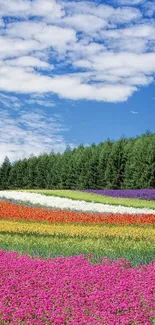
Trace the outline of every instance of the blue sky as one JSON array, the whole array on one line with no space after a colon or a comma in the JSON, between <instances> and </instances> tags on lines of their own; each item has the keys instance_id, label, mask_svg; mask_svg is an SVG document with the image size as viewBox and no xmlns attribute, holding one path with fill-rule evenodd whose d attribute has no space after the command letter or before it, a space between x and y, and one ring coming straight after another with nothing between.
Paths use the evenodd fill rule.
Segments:
<instances>
[{"instance_id":1,"label":"blue sky","mask_svg":"<svg viewBox=\"0 0 155 325\"><path fill-rule=\"evenodd\" d=\"M155 64L155 1L136 0L88 1L23 0L0 0L0 115L0 163L6 155L13 161L30 156L32 153L36 155L53 150L62 153L68 143L73 147L82 143L88 145L94 142L98 144L107 138L116 139L120 138L123 134L129 137L138 135L148 130L155 132L155 88L154 84Z\"/></svg>"}]
</instances>

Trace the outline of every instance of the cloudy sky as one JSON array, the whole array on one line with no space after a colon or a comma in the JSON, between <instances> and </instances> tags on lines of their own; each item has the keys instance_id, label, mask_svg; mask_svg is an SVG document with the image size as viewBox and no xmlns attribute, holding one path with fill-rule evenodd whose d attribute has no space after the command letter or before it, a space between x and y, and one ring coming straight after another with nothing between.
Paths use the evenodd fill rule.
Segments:
<instances>
[{"instance_id":1,"label":"cloudy sky","mask_svg":"<svg viewBox=\"0 0 155 325\"><path fill-rule=\"evenodd\" d=\"M41 0L0 0L0 139L0 163L7 156L13 161L34 154L51 151L62 152L68 144L75 147L81 143L87 145L104 141L107 137L118 139L123 134L127 136L134 136L149 130L155 133L155 87L154 83L155 65L155 2L143 0L76 1Z\"/></svg>"}]
</instances>

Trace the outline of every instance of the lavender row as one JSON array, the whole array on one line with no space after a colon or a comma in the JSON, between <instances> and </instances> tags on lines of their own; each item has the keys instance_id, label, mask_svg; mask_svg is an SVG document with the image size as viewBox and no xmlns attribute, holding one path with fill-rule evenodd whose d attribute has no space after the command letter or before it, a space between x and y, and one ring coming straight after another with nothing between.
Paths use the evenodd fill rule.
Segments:
<instances>
[{"instance_id":1,"label":"lavender row","mask_svg":"<svg viewBox=\"0 0 155 325\"><path fill-rule=\"evenodd\" d=\"M145 189L123 190L117 189L115 190L85 190L85 192L93 193L105 196L115 197L122 198L134 198L146 200L155 200L155 189Z\"/></svg>"}]
</instances>

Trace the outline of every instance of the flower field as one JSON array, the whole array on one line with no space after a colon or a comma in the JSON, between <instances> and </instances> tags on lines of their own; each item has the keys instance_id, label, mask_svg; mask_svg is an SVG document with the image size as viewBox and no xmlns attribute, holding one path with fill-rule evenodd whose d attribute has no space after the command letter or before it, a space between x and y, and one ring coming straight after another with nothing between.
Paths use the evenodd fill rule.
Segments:
<instances>
[{"instance_id":1,"label":"flower field","mask_svg":"<svg viewBox=\"0 0 155 325\"><path fill-rule=\"evenodd\" d=\"M116 213L143 214L151 214L149 213L155 214L155 201L141 200L140 199L116 198L94 194L95 193L84 193L79 191L51 190L36 190L34 191L0 191L0 198L5 198L11 200L27 202L44 206L58 209L62 209L76 211L104 213Z\"/></svg>"},{"instance_id":2,"label":"flower field","mask_svg":"<svg viewBox=\"0 0 155 325\"><path fill-rule=\"evenodd\" d=\"M113 262L107 259L103 259L102 264L92 265L89 260L83 256L64 258L59 258L43 261L40 259L33 260L28 256L19 257L16 253L8 253L0 252L1 279L2 283L0 294L2 319L8 324L16 325L20 319L20 324L55 324L59 325L64 324L79 324L83 325L92 324L98 325L105 324L151 324L151 321L154 317L153 304L154 300L153 296L154 288L154 267L152 263L146 266L131 268L130 264L124 260L120 260Z\"/></svg>"},{"instance_id":3,"label":"flower field","mask_svg":"<svg viewBox=\"0 0 155 325\"><path fill-rule=\"evenodd\" d=\"M52 191L46 195L39 193L33 193L17 191L0 191L0 325L50 324L56 325L155 325L155 213L152 201L134 198L135 206L119 205L93 201L93 202L68 197L68 190L63 198L61 192L58 198L58 190L55 197ZM100 199L101 195L91 193L96 196ZM141 205L135 202L143 201ZM145 202L151 205L145 206Z\"/></svg>"},{"instance_id":4,"label":"flower field","mask_svg":"<svg viewBox=\"0 0 155 325\"><path fill-rule=\"evenodd\" d=\"M132 190L126 189L128 190L85 190L84 192L92 193L101 195L106 196L121 198L133 198L147 200L155 200L155 189L144 189Z\"/></svg>"},{"instance_id":5,"label":"flower field","mask_svg":"<svg viewBox=\"0 0 155 325\"><path fill-rule=\"evenodd\" d=\"M80 205L81 205L81 201L93 203L100 203L106 205L113 205L117 207L123 206L124 207L140 208L155 209L155 200L153 199L149 199L148 200L149 194L147 195L147 199L143 199L134 197L134 196L130 197L116 196L109 195L108 189L107 191L106 189L106 194L101 190L102 191L89 190L91 191L86 191L60 190L48 190L45 189L41 190L23 190L22 192L27 193L34 193L41 194L45 196L52 197L50 196L61 198L67 198L72 200L80 201ZM7 190L2 192L0 193L2 197L2 195L9 195L8 198L14 194L8 194ZM96 204L95 206L91 206L91 208L96 209ZM112 193L111 189L109 193ZM17 197L17 193L16 191L16 199ZM21 198L21 196L19 193L19 197ZM74 208L73 204L71 208ZM122 210L118 210L119 213ZM126 192L123 189L124 193ZM20 191L17 192L20 192L21 193L21 189ZM113 192L115 193L115 189Z\"/></svg>"}]
</instances>

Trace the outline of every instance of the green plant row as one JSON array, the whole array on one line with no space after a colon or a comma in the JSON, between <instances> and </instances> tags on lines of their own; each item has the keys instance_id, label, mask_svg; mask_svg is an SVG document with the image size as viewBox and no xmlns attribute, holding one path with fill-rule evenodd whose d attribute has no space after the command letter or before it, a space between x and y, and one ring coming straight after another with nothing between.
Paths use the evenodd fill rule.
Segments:
<instances>
[{"instance_id":1,"label":"green plant row","mask_svg":"<svg viewBox=\"0 0 155 325\"><path fill-rule=\"evenodd\" d=\"M8 251L17 251L23 254L28 254L35 257L38 256L44 258L49 258L63 256L70 256L84 254L94 254L94 261L106 256L112 259L125 258L129 261L134 265L139 264L148 264L151 260L155 259L155 244L145 241L134 241L130 239L124 239L116 238L112 239L104 238L95 239L93 238L89 239L71 238L61 238L47 237L43 235L38 237L34 235L29 236L20 234L0 234L0 245L1 249Z\"/></svg>"}]
</instances>

